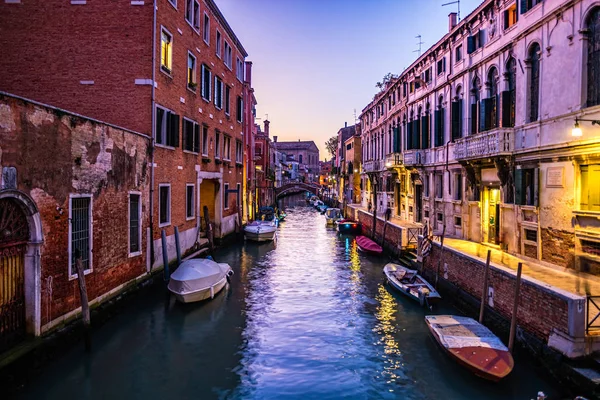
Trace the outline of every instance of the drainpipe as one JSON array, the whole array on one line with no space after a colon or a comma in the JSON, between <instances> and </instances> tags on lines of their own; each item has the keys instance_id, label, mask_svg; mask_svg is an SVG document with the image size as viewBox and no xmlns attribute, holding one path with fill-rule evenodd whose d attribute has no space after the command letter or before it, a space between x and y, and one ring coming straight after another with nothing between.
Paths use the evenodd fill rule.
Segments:
<instances>
[{"instance_id":1,"label":"drainpipe","mask_svg":"<svg viewBox=\"0 0 600 400\"><path fill-rule=\"evenodd\" d=\"M155 118L155 89L156 81L155 83L156 73L156 35L157 13L157 0L153 0L153 23L152 56L152 78L151 101L151 108L152 106L151 114L152 118L151 125L152 134L150 152L151 150L151 170L150 197L149 201L150 215L149 219L150 221L150 273L153 267L155 250L154 249L154 217L153 219L154 211L154 194L155 172L154 161L156 129Z\"/></svg>"}]
</instances>

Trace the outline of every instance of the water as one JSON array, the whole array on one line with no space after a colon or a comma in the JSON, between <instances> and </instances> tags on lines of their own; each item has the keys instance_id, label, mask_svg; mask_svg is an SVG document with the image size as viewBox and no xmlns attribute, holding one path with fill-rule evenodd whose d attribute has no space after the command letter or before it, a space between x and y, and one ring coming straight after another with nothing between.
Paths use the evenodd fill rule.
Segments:
<instances>
[{"instance_id":1,"label":"water","mask_svg":"<svg viewBox=\"0 0 600 400\"><path fill-rule=\"evenodd\" d=\"M440 351L427 329L423 318L428 312L416 303L398 295L384 282L382 268L388 260L360 255L351 236L340 236L325 227L325 218L308 207L291 207L304 201L299 197L286 198L287 219L279 230L277 244L238 243L216 253L217 261L230 263L235 272L230 287L210 302L185 305L175 303L160 286L137 298L124 311L94 333L92 355L85 355L80 342L46 369L21 394L23 398L33 398L248 399L532 399L540 389L556 400L559 395L556 388L538 372L525 354L516 356L516 366L512 374L499 385L483 381L460 367ZM434 313L456 312L442 304Z\"/></svg>"}]
</instances>

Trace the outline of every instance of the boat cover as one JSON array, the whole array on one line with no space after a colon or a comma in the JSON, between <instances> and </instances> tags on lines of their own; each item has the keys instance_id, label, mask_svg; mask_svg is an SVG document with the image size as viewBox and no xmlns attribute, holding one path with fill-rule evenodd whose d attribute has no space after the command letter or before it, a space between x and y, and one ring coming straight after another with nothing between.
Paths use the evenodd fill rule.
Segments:
<instances>
[{"instance_id":1,"label":"boat cover","mask_svg":"<svg viewBox=\"0 0 600 400\"><path fill-rule=\"evenodd\" d=\"M192 292L208 288L214 285L224 277L229 267L227 264L219 264L214 261L206 259L192 259L183 262L170 277L168 287L172 292L179 293L185 293Z\"/></svg>"},{"instance_id":2,"label":"boat cover","mask_svg":"<svg viewBox=\"0 0 600 400\"><path fill-rule=\"evenodd\" d=\"M356 239L357 244L362 248L369 251L378 253L382 253L383 248L376 243L367 237L365 236L358 236Z\"/></svg>"},{"instance_id":3,"label":"boat cover","mask_svg":"<svg viewBox=\"0 0 600 400\"><path fill-rule=\"evenodd\" d=\"M330 208L326 210L326 215L328 218L335 219L341 218L341 213L340 209L336 208Z\"/></svg>"},{"instance_id":4,"label":"boat cover","mask_svg":"<svg viewBox=\"0 0 600 400\"><path fill-rule=\"evenodd\" d=\"M441 344L449 349L469 347L480 347L508 351L508 349L497 336L494 335L488 328L474 320L467 317L448 315L441 315L439 316L427 316L426 318L432 328L438 336Z\"/></svg>"}]
</instances>

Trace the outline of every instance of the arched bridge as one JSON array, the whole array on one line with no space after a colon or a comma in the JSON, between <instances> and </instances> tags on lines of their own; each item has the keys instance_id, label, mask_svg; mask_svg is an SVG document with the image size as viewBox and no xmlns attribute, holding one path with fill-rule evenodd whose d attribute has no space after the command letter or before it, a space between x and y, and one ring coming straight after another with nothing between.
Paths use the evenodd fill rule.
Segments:
<instances>
[{"instance_id":1,"label":"arched bridge","mask_svg":"<svg viewBox=\"0 0 600 400\"><path fill-rule=\"evenodd\" d=\"M318 193L319 185L300 182L291 182L293 183L288 183L281 186L275 189L275 194L277 198L283 197L291 194L309 191L315 195Z\"/></svg>"}]
</instances>

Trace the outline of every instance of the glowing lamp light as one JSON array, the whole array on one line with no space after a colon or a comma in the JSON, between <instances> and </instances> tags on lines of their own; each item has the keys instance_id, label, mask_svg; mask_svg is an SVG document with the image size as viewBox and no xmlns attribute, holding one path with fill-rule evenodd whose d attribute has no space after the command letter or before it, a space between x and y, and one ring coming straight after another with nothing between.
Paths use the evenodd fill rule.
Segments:
<instances>
[{"instance_id":1,"label":"glowing lamp light","mask_svg":"<svg viewBox=\"0 0 600 400\"><path fill-rule=\"evenodd\" d=\"M386 168L387 166L388 168L392 166L392 163L391 162L387 162L386 164Z\"/></svg>"},{"instance_id":2,"label":"glowing lamp light","mask_svg":"<svg viewBox=\"0 0 600 400\"><path fill-rule=\"evenodd\" d=\"M358 171L358 169L354 169L354 173L357 173Z\"/></svg>"},{"instance_id":3,"label":"glowing lamp light","mask_svg":"<svg viewBox=\"0 0 600 400\"><path fill-rule=\"evenodd\" d=\"M572 130L572 136L575 137L581 137L582 135L582 131L579 125L579 123L577 119L576 118L575 125Z\"/></svg>"}]
</instances>

